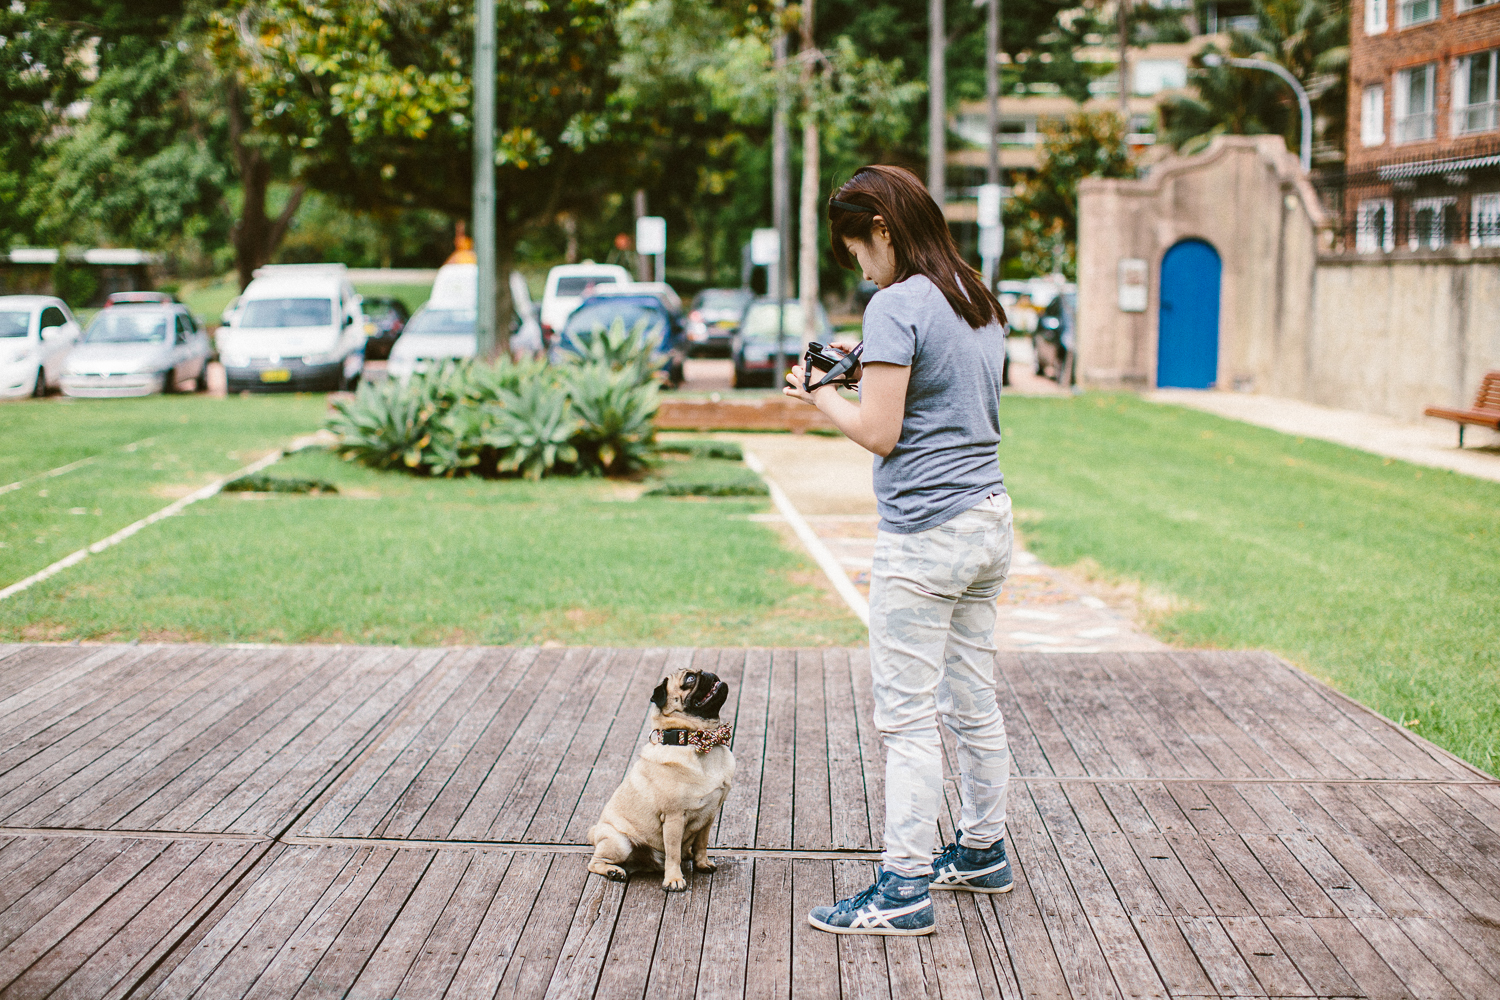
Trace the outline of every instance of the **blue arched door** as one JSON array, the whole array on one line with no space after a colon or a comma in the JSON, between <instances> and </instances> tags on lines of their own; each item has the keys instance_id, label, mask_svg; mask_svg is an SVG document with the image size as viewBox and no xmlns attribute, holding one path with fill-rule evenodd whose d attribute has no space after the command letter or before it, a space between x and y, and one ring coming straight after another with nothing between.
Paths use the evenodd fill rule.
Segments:
<instances>
[{"instance_id":1,"label":"blue arched door","mask_svg":"<svg viewBox=\"0 0 1500 1000\"><path fill-rule=\"evenodd\" d=\"M1175 245L1166 253L1161 265L1158 321L1159 331L1157 384L1162 387L1209 388L1216 382L1219 332L1220 289L1222 265L1218 253L1207 243L1200 240L1186 240Z\"/></svg>"}]
</instances>

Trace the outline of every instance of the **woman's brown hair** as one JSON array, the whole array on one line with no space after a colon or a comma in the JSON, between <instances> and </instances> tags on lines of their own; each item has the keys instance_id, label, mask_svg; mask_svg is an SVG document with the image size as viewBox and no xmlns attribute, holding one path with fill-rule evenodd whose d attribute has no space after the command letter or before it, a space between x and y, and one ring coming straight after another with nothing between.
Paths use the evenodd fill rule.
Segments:
<instances>
[{"instance_id":1,"label":"woman's brown hair","mask_svg":"<svg viewBox=\"0 0 1500 1000\"><path fill-rule=\"evenodd\" d=\"M869 165L861 168L834 193L829 209L832 252L839 265L850 270L857 266L844 241L870 242L874 217L879 214L890 236L897 263L898 281L922 273L940 289L951 306L972 328L979 329L993 322L1006 323L1005 312L993 294L986 288L979 274L960 255L941 211L917 177L905 168L883 165Z\"/></svg>"}]
</instances>

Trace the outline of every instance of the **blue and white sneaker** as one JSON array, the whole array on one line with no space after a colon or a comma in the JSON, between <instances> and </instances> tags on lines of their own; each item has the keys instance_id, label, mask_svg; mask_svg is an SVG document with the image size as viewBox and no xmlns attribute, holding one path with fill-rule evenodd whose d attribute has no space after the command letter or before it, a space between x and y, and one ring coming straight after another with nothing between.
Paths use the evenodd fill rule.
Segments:
<instances>
[{"instance_id":1,"label":"blue and white sneaker","mask_svg":"<svg viewBox=\"0 0 1500 1000\"><path fill-rule=\"evenodd\" d=\"M1003 838L987 848L977 849L964 847L956 842L947 846L932 862L934 874L930 885L930 889L958 890L990 894L1007 893L1014 887Z\"/></svg>"},{"instance_id":2,"label":"blue and white sneaker","mask_svg":"<svg viewBox=\"0 0 1500 1000\"><path fill-rule=\"evenodd\" d=\"M906 878L883 870L877 882L854 897L840 901L836 906L817 906L807 915L810 926L835 934L862 934L896 936L916 936L932 934L936 928L927 877Z\"/></svg>"}]
</instances>

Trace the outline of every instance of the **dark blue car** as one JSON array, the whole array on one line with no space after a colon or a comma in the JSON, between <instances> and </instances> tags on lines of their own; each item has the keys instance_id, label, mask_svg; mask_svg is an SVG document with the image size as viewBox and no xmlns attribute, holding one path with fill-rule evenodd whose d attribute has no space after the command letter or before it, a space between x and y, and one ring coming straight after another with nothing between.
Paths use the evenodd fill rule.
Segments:
<instances>
[{"instance_id":1,"label":"dark blue car","mask_svg":"<svg viewBox=\"0 0 1500 1000\"><path fill-rule=\"evenodd\" d=\"M629 331L642 322L650 335L660 337L657 350L665 356L661 371L668 385L676 389L683 380L683 367L687 352L681 300L668 285L657 283L634 283L629 285L607 286L584 300L569 317L550 352L554 361L561 360L564 353L580 353L577 343L578 336L599 329L609 329L618 318Z\"/></svg>"}]
</instances>

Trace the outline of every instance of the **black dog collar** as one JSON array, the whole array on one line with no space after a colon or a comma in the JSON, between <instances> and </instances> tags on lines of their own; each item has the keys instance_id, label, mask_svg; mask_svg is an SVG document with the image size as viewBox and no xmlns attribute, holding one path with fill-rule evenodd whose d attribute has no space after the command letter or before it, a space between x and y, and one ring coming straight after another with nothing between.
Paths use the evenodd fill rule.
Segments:
<instances>
[{"instance_id":1,"label":"black dog collar","mask_svg":"<svg viewBox=\"0 0 1500 1000\"><path fill-rule=\"evenodd\" d=\"M728 745L732 737L732 726L723 725L715 729L704 731L677 729L653 730L650 739L651 744L670 746L691 747L700 753L705 753L717 746Z\"/></svg>"}]
</instances>

